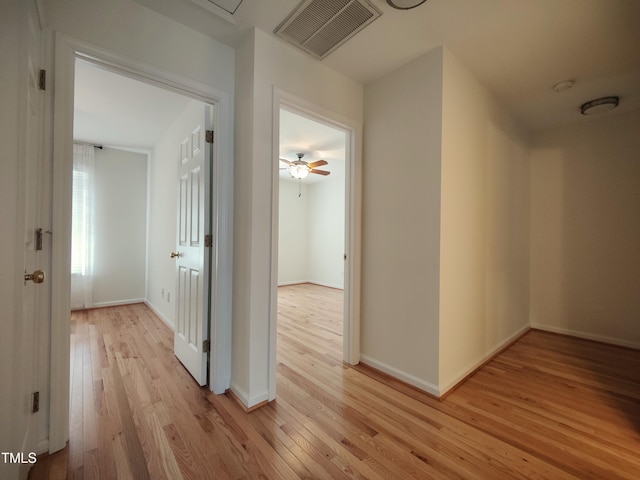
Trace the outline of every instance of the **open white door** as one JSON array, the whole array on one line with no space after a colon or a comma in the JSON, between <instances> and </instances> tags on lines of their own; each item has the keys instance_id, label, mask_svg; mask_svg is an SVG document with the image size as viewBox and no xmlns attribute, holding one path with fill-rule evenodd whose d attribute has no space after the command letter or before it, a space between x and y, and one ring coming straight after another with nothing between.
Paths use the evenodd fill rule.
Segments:
<instances>
[{"instance_id":1,"label":"open white door","mask_svg":"<svg viewBox=\"0 0 640 480\"><path fill-rule=\"evenodd\" d=\"M20 180L17 186L18 198L17 212L20 217L17 230L22 236L19 246L22 251L23 271L18 272L21 289L22 310L18 315L20 320L16 325L14 341L15 362L12 366L15 381L13 392L17 408L14 412L14 432L17 452L21 452L24 458L17 461L5 459L4 464L18 464L19 470L17 477L24 478L28 469L35 459L26 456L35 449L35 416L39 410L36 378L37 368L38 316L42 310L39 302L46 299L43 266L45 262L42 243L43 208L42 203L43 180L40 176L45 169L43 152L44 104L44 85L40 76L42 56L42 31L35 1L27 1L26 6L26 29L24 33L26 45L25 74L22 78L26 83L23 108L26 113L20 138L21 162ZM12 478L13 474L0 469L2 478Z\"/></svg>"},{"instance_id":2,"label":"open white door","mask_svg":"<svg viewBox=\"0 0 640 480\"><path fill-rule=\"evenodd\" d=\"M41 285L45 281L44 267L43 232L42 227L44 223L42 197L43 185L41 175L45 167L42 152L43 143L44 97L45 84L41 83L40 70L42 55L42 31L35 1L28 1L27 61L28 75L25 156L24 189L20 192L25 208L24 241L24 272L22 341L18 345L23 354L20 374L28 400L26 402L29 407L29 423L33 423L33 415L38 409L37 400L32 396L35 389L36 353L39 301L45 297L44 293L45 286ZM25 438L26 442L33 441Z\"/></svg>"},{"instance_id":3,"label":"open white door","mask_svg":"<svg viewBox=\"0 0 640 480\"><path fill-rule=\"evenodd\" d=\"M209 326L210 310L209 299L211 234L210 234L212 146L213 139L206 133L211 131L212 106L204 106L201 120L192 126L191 131L185 133L185 138L179 146L178 178L177 223L176 250L170 254L176 261L176 306L174 344L174 353L200 385L206 385L207 375L209 344Z\"/></svg>"}]
</instances>

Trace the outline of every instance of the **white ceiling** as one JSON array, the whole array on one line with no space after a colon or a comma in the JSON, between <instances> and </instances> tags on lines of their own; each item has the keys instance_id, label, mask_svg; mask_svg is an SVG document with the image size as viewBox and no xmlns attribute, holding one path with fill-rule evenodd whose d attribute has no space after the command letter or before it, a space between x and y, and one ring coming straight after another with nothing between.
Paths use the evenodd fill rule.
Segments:
<instances>
[{"instance_id":1,"label":"white ceiling","mask_svg":"<svg viewBox=\"0 0 640 480\"><path fill-rule=\"evenodd\" d=\"M393 10L382 0L370 0L383 12L382 16L321 62L365 84L432 49L443 44L489 88L504 106L511 110L530 130L590 120L579 114L579 106L588 100L609 95L620 95L620 106L608 115L640 108L640 28L636 27L640 14L640 0L430 0L416 9L405 11ZM184 97L144 83L110 73L84 61L77 61L74 138L84 141L132 149L149 150L190 100ZM235 25L204 9L191 0L135 0L144 5L232 46L253 26L270 33L297 5L299 0L243 0L233 15ZM284 119L282 143L290 150L281 153L288 159L298 150L325 152L326 147L321 140L310 141L294 128L303 124L295 121L288 125ZM551 87L568 78L575 81L575 86L566 92L556 94ZM321 153L327 160L332 153ZM304 160L314 160L309 153Z\"/></svg>"},{"instance_id":2,"label":"white ceiling","mask_svg":"<svg viewBox=\"0 0 640 480\"><path fill-rule=\"evenodd\" d=\"M621 103L615 113L640 108L640 29L637 24L640 17L640 0L430 0L415 9L403 11L393 9L383 0L370 0L383 12L382 16L322 61L327 66L365 84L440 45L444 45L490 89L503 105L510 109L528 128L535 129L589 120L578 113L580 104L601 96L620 95ZM233 15L233 24L200 7L192 0L136 0L137 2L233 47L252 26L271 33L300 0L243 0ZM567 92L557 93L552 90L553 85L568 79L575 80L575 86Z\"/></svg>"},{"instance_id":3,"label":"white ceiling","mask_svg":"<svg viewBox=\"0 0 640 480\"><path fill-rule=\"evenodd\" d=\"M242 1L243 0L205 0L223 9L228 13L233 14L236 10Z\"/></svg>"},{"instance_id":4,"label":"white ceiling","mask_svg":"<svg viewBox=\"0 0 640 480\"><path fill-rule=\"evenodd\" d=\"M74 111L74 140L79 141L132 150L149 151L159 141L160 137L183 111L191 100L187 98L164 89L107 71L91 63L76 59Z\"/></svg>"}]
</instances>

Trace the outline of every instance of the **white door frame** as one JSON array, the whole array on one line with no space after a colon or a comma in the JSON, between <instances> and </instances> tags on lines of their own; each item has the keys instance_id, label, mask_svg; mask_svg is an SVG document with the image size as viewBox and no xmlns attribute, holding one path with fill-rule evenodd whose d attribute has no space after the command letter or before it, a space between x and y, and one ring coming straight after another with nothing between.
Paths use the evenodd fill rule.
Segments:
<instances>
[{"instance_id":1,"label":"white door frame","mask_svg":"<svg viewBox=\"0 0 640 480\"><path fill-rule=\"evenodd\" d=\"M58 32L55 41L53 160L53 231L51 284L52 290L51 313L51 375L49 452L63 449L69 437L70 289L71 195L75 59L80 57L120 74L134 78L216 106L214 122L216 127L212 193L212 208L214 213L212 225L214 256L219 261L211 267L212 295L211 323L210 388L216 393L222 393L229 387L231 354L232 205L233 191L233 108L231 96L210 86L103 49Z\"/></svg>"},{"instance_id":2,"label":"white door frame","mask_svg":"<svg viewBox=\"0 0 640 480\"><path fill-rule=\"evenodd\" d=\"M271 268L270 291L269 336L269 401L276 399L277 332L278 248L279 216L279 173L280 109L285 108L310 119L344 131L346 135L345 177L345 263L343 343L343 362L354 365L360 362L360 308L361 274L361 163L362 125L336 113L274 87L273 97L272 182Z\"/></svg>"}]
</instances>

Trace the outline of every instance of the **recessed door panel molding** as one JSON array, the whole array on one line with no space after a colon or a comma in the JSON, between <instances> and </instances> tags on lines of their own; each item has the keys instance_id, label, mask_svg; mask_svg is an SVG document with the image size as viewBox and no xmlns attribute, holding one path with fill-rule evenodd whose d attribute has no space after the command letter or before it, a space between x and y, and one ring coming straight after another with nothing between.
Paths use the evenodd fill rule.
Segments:
<instances>
[{"instance_id":1,"label":"recessed door panel molding","mask_svg":"<svg viewBox=\"0 0 640 480\"><path fill-rule=\"evenodd\" d=\"M180 146L180 151L181 165L185 165L189 160L190 158L189 139L187 136L182 142Z\"/></svg>"},{"instance_id":2,"label":"recessed door panel molding","mask_svg":"<svg viewBox=\"0 0 640 480\"><path fill-rule=\"evenodd\" d=\"M198 338L199 340L197 325L198 327L198 320L202 314L200 305L201 301L200 293L202 289L200 288L200 271L191 268L189 279L190 283L189 288L192 293L190 296L189 317L189 333L188 338L190 347L194 350L198 350Z\"/></svg>"},{"instance_id":3,"label":"recessed door panel molding","mask_svg":"<svg viewBox=\"0 0 640 480\"><path fill-rule=\"evenodd\" d=\"M182 266L178 266L178 280L177 291L178 293L176 301L177 305L177 310L176 333L184 338L185 332L186 319L188 314L187 309L189 305L186 301L188 297L187 269Z\"/></svg>"},{"instance_id":4,"label":"recessed door panel molding","mask_svg":"<svg viewBox=\"0 0 640 480\"><path fill-rule=\"evenodd\" d=\"M193 158L199 154L202 147L202 129L200 125L194 129L191 134L191 157Z\"/></svg>"},{"instance_id":5,"label":"recessed door panel molding","mask_svg":"<svg viewBox=\"0 0 640 480\"><path fill-rule=\"evenodd\" d=\"M185 175L179 179L179 186L178 213L179 217L178 222L179 227L178 238L179 246L186 246L188 241L188 190L188 185L189 177Z\"/></svg>"},{"instance_id":6,"label":"recessed door panel molding","mask_svg":"<svg viewBox=\"0 0 640 480\"><path fill-rule=\"evenodd\" d=\"M190 173L190 203L189 207L190 219L190 242L191 246L196 247L200 244L202 232L202 227L201 222L205 220L200 214L201 209L203 208L202 201L203 191L201 190L203 186L203 179L201 174L202 170L200 166L199 166Z\"/></svg>"}]
</instances>

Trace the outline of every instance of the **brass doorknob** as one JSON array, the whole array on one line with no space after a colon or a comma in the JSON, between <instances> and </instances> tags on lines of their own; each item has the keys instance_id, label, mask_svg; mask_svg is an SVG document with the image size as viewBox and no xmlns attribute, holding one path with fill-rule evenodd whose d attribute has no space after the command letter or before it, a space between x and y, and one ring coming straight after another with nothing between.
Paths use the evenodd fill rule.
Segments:
<instances>
[{"instance_id":1,"label":"brass doorknob","mask_svg":"<svg viewBox=\"0 0 640 480\"><path fill-rule=\"evenodd\" d=\"M41 270L36 270L31 274L27 274L25 271L24 279L25 285L27 281L32 281L37 284L40 284L44 282L46 277L45 273Z\"/></svg>"},{"instance_id":2,"label":"brass doorknob","mask_svg":"<svg viewBox=\"0 0 640 480\"><path fill-rule=\"evenodd\" d=\"M180 253L178 252L171 252L170 254L170 258L176 258L180 257Z\"/></svg>"}]
</instances>

